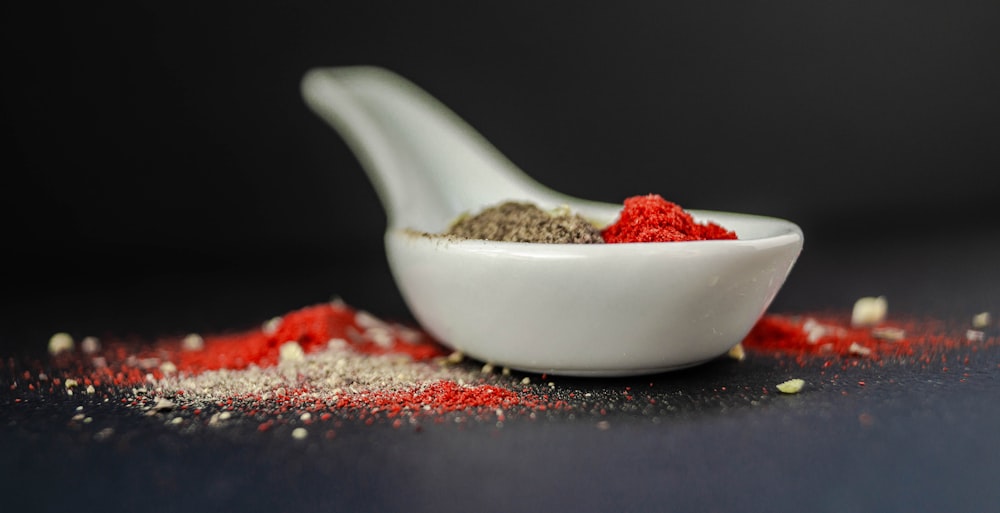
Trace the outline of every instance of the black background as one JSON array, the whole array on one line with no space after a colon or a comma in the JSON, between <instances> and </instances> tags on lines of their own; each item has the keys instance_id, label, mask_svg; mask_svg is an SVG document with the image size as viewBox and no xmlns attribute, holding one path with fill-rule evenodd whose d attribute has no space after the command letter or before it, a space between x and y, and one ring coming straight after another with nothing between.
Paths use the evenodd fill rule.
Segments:
<instances>
[{"instance_id":1,"label":"black background","mask_svg":"<svg viewBox=\"0 0 1000 513\"><path fill-rule=\"evenodd\" d=\"M415 81L459 113L533 177L555 189L589 199L619 202L627 196L656 192L686 207L776 215L801 224L807 248L788 289L836 288L837 279L809 282L809 270L839 250L844 258L863 258L873 240L924 242L953 234L971 243L995 233L988 220L1000 182L1000 36L1000 9L992 2L626 2L611 8L596 2L541 6L526 1L474 6L459 2L409 6L385 2L138 2L113 5L16 3L2 8L5 79L2 93L7 169L2 215L9 299L48 290L112 286L153 276L184 276L313 270L328 277L327 291L367 300L366 292L342 282L349 266L384 267L381 243L384 215L369 183L339 137L304 106L299 93L299 79L312 66L381 64ZM784 291L777 305L789 310L844 302L891 287L875 278L872 288L790 298ZM386 314L406 316L391 284L371 297L387 295ZM902 304L917 309L934 300L928 295Z\"/></svg>"}]
</instances>

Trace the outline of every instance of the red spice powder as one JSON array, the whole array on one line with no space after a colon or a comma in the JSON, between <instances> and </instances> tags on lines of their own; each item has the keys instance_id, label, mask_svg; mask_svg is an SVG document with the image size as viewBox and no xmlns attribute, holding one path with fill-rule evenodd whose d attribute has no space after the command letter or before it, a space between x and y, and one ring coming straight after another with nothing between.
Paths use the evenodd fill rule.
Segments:
<instances>
[{"instance_id":1,"label":"red spice powder","mask_svg":"<svg viewBox=\"0 0 1000 513\"><path fill-rule=\"evenodd\" d=\"M107 383L120 386L144 384L151 378L162 379L164 375L162 364L168 362L180 374L195 374L218 369L239 370L250 366L267 367L278 364L281 345L295 341L306 354L324 349L331 339L345 340L354 351L366 354L405 354L417 362L447 355L447 350L421 331L383 321L338 302L305 307L273 320L262 328L233 333L206 335L202 349L185 349L183 341L175 338L161 340L146 347L114 340L105 344L105 349L91 358L82 359L75 353L58 354L53 359L56 366L83 376L85 385Z\"/></svg>"},{"instance_id":2,"label":"red spice powder","mask_svg":"<svg viewBox=\"0 0 1000 513\"><path fill-rule=\"evenodd\" d=\"M636 196L626 199L617 221L603 230L602 235L606 243L650 242L662 242L731 239L737 239L737 234L711 222L703 223L696 223L692 216L678 205L668 201L658 195L651 194L644 196Z\"/></svg>"},{"instance_id":3,"label":"red spice powder","mask_svg":"<svg viewBox=\"0 0 1000 513\"><path fill-rule=\"evenodd\" d=\"M401 426L400 417L413 424L418 418L433 417L435 422L452 412L502 421L507 413L529 415L534 411L569 409L569 404L534 393L511 375L481 371L478 365L462 366L447 362L449 351L420 330L382 320L338 301L305 307L264 323L260 328L242 332L200 337L195 344L176 337L147 345L122 342L103 343L103 349L89 352L70 350L55 355L52 362L59 375L78 382L79 390L111 397L120 396L120 403L154 413L172 412L176 420L188 413L198 418L206 404L218 408L208 422L218 422L222 413L266 420L260 426L263 431L283 419L315 414L321 421L336 417L372 423L379 417L392 419L395 427ZM44 377L40 371L35 378L55 393L62 391L59 377ZM292 344L292 357L283 352Z\"/></svg>"},{"instance_id":4,"label":"red spice powder","mask_svg":"<svg viewBox=\"0 0 1000 513\"><path fill-rule=\"evenodd\" d=\"M296 341L306 354L325 347L331 339L342 339L350 342L355 350L370 354L406 354L418 361L444 355L444 349L421 332L397 325L393 326L369 316L360 315L361 319L370 319L365 327L359 324L359 312L343 304L327 303L308 307L289 313L282 317L273 330L256 330L228 335L212 336L206 339L206 350L177 352L176 343L169 342L163 343L156 350L174 353L178 371L191 373L219 369L242 369L251 364L264 367L276 364L279 359L280 345L290 341ZM371 335L365 336L371 330L381 330L382 344L378 344Z\"/></svg>"},{"instance_id":5,"label":"red spice powder","mask_svg":"<svg viewBox=\"0 0 1000 513\"><path fill-rule=\"evenodd\" d=\"M809 364L819 359L852 358L875 362L886 360L925 363L939 360L945 354L959 349L986 347L997 343L996 337L983 337L976 331L955 323L950 324L934 319L898 318L871 326L851 326L848 315L826 314L795 316L768 314L760 319L743 341L743 346L748 350L791 357L803 365Z\"/></svg>"},{"instance_id":6,"label":"red spice powder","mask_svg":"<svg viewBox=\"0 0 1000 513\"><path fill-rule=\"evenodd\" d=\"M376 408L385 412L391 418L406 410L418 405L426 411L432 411L439 414L465 409L472 405L483 408L508 408L521 404L521 398L516 392L493 385L480 385L472 387L464 387L452 381L440 381L414 389L394 392L374 391L343 398L338 402L337 407Z\"/></svg>"}]
</instances>

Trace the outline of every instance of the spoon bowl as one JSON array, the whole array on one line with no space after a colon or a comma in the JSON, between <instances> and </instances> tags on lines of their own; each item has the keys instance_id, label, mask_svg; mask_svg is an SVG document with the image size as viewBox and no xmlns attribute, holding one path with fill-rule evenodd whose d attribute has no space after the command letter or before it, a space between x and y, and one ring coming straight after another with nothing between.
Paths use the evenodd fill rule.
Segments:
<instances>
[{"instance_id":1,"label":"spoon bowl","mask_svg":"<svg viewBox=\"0 0 1000 513\"><path fill-rule=\"evenodd\" d=\"M698 222L712 221L738 233L739 240L608 244L547 244L468 240L429 235L444 231L455 217L509 200L528 201L548 209L564 206L603 225L613 223L622 206L568 197L532 180L446 107L400 75L375 67L316 68L305 75L301 89L308 105L340 133L360 161L386 210L388 225L384 239L390 269L406 303L422 327L443 344L479 360L523 371L574 376L624 376L654 373L692 366L718 357L740 342L772 302L802 250L803 234L794 223L776 218L732 213L690 210Z\"/></svg>"}]
</instances>

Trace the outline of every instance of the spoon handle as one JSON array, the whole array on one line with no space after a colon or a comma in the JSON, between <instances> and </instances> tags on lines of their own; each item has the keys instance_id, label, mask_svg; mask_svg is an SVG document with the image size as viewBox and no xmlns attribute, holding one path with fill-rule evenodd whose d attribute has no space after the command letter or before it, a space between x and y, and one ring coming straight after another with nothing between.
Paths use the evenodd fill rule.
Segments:
<instances>
[{"instance_id":1,"label":"spoon handle","mask_svg":"<svg viewBox=\"0 0 1000 513\"><path fill-rule=\"evenodd\" d=\"M458 214L510 199L548 203L559 202L564 196L538 184L514 165L483 137L454 113L426 92L399 75L379 67L360 66L311 69L302 80L302 93L307 105L338 132L358 159L372 183L385 210L390 228L405 227L428 231L440 231Z\"/></svg>"}]
</instances>

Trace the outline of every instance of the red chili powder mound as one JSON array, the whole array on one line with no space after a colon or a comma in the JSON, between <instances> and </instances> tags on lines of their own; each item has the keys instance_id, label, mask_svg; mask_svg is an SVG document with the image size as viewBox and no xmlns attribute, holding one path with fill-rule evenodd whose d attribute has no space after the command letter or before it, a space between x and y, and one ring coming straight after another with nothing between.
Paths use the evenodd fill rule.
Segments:
<instances>
[{"instance_id":1,"label":"red chili powder mound","mask_svg":"<svg viewBox=\"0 0 1000 513\"><path fill-rule=\"evenodd\" d=\"M662 242L731 239L737 239L737 234L711 222L697 223L692 216L678 205L668 201L658 195L652 194L644 196L636 196L626 199L617 221L603 230L602 235L606 243L653 242Z\"/></svg>"}]
</instances>

